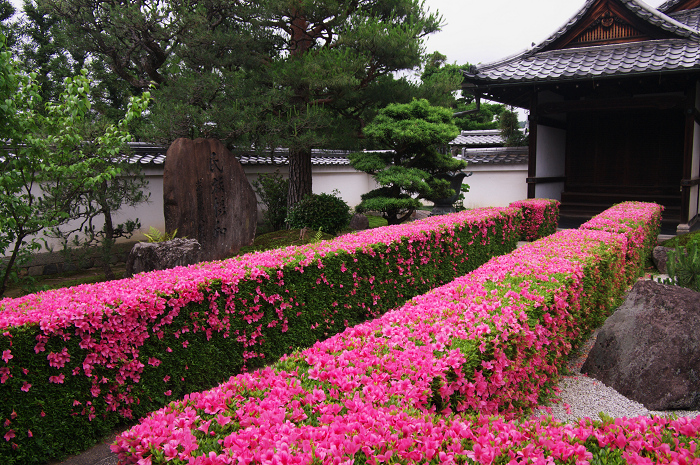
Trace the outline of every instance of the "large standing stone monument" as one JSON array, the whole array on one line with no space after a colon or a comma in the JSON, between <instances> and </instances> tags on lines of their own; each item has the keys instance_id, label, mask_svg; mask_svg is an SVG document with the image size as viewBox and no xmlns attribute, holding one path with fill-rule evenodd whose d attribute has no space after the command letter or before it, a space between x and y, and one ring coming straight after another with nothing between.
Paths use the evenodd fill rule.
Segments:
<instances>
[{"instance_id":1,"label":"large standing stone monument","mask_svg":"<svg viewBox=\"0 0 700 465\"><path fill-rule=\"evenodd\" d=\"M237 252L242 246L251 244L255 235L257 220L257 199L240 163L220 141L212 139L192 139L178 138L168 149L164 166L163 183L165 227L168 233L177 229L177 236L197 239L201 247L201 260L223 259Z\"/></svg>"}]
</instances>

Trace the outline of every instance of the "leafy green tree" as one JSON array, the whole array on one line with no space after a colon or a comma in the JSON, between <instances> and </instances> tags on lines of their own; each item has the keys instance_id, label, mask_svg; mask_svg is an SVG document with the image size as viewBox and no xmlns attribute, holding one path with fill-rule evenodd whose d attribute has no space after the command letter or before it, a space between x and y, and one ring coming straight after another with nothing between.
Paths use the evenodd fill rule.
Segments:
<instances>
[{"instance_id":1,"label":"leafy green tree","mask_svg":"<svg viewBox=\"0 0 700 465\"><path fill-rule=\"evenodd\" d=\"M448 181L440 176L466 168L466 162L452 157L449 153L442 153L441 149L459 134L459 129L452 123L452 110L443 107L431 106L427 100L419 99L407 104L392 104L381 110L377 116L364 130L365 136L378 147L385 150L356 153L350 156L351 165L356 169L373 175L380 187L362 196L362 201L357 208L358 212L371 211L380 212L390 225L399 224L407 220L415 210L421 206L420 199L434 199L450 197L455 194Z\"/></svg>"},{"instance_id":2,"label":"leafy green tree","mask_svg":"<svg viewBox=\"0 0 700 465\"><path fill-rule=\"evenodd\" d=\"M425 64L421 75L420 96L429 100L431 104L449 107L455 109L454 122L461 130L472 130L499 129L498 117L506 109L505 105L486 102L481 102L478 109L473 97L465 94L459 90L464 79L463 72L472 66L468 63L462 65L450 64L446 63L447 57L439 52L434 52L426 57Z\"/></svg>"},{"instance_id":3,"label":"leafy green tree","mask_svg":"<svg viewBox=\"0 0 700 465\"><path fill-rule=\"evenodd\" d=\"M71 223L51 228L45 233L62 241L67 256L71 257L76 255L76 249L81 249L85 255L92 255L96 246L99 250L103 271L107 280L116 279L111 264L117 239L121 238L130 239L141 226L139 219L129 219L122 223L115 223L114 214L125 207L134 207L149 200L149 196L145 191L148 184L138 164L130 163L128 157L128 147L121 146L119 152L108 150L98 142L100 134L104 134L104 125L90 121L81 133L83 141L81 148L86 155L94 160L87 171L81 176L94 177L110 169L117 169L119 174L74 192L72 202L66 199L65 203L70 205L69 216Z\"/></svg>"},{"instance_id":4,"label":"leafy green tree","mask_svg":"<svg viewBox=\"0 0 700 465\"><path fill-rule=\"evenodd\" d=\"M527 137L520 129L517 114L511 110L504 110L499 116L498 120L499 122L499 128L506 147L522 146L527 143Z\"/></svg>"},{"instance_id":5,"label":"leafy green tree","mask_svg":"<svg viewBox=\"0 0 700 465\"><path fill-rule=\"evenodd\" d=\"M271 231L277 231L284 228L287 215L287 211L288 179L283 178L277 169L274 173L266 174L262 174L255 180L251 183L255 191L266 208L263 214L263 218L270 228Z\"/></svg>"},{"instance_id":6,"label":"leafy green tree","mask_svg":"<svg viewBox=\"0 0 700 465\"><path fill-rule=\"evenodd\" d=\"M320 0L241 2L214 0L187 2L63 0L37 0L55 15L88 55L108 63L117 75L136 89L145 89L151 82L156 85L151 120L159 132L170 137L217 137L230 146L253 143L257 147L280 146L289 147L290 174L289 206L311 192L311 152L313 147L345 145L359 136L363 127L397 90L404 92L410 87L405 80L394 80L392 72L419 67L423 50L422 38L440 28L441 17L424 11L420 0Z\"/></svg>"},{"instance_id":7,"label":"leafy green tree","mask_svg":"<svg viewBox=\"0 0 700 465\"><path fill-rule=\"evenodd\" d=\"M47 228L55 227L69 220L72 206L81 193L99 186L120 174L119 167L110 164L100 166L101 161L117 154L120 147L131 138L125 128L129 121L139 116L148 101L146 97L133 100L126 114L126 118L115 125L108 125L96 141L96 150L99 156L85 151L79 128L90 111L89 86L86 72L64 81L64 90L56 103L48 102L44 111L39 111L41 106L40 89L34 80L35 76L21 74L11 59L11 54L4 45L5 39L0 34L0 136L6 144L0 165L0 252L7 257L0 272L0 296L4 293L8 280L17 277L16 266L41 247L36 235Z\"/></svg>"}]
</instances>

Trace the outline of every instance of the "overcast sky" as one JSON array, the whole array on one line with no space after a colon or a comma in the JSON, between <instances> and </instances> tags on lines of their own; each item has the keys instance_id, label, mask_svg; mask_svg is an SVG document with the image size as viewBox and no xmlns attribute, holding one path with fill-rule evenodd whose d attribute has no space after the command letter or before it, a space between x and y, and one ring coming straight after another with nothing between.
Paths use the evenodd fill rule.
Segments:
<instances>
[{"instance_id":1,"label":"overcast sky","mask_svg":"<svg viewBox=\"0 0 700 465\"><path fill-rule=\"evenodd\" d=\"M555 32L583 7L585 0L426 0L425 5L432 11L437 11L443 16L445 24L443 30L429 37L426 44L428 51L439 51L448 57L448 63L463 64L467 62L473 64L493 62L523 51L534 42L538 44ZM661 5L665 0L647 0L646 3L654 7Z\"/></svg>"}]
</instances>

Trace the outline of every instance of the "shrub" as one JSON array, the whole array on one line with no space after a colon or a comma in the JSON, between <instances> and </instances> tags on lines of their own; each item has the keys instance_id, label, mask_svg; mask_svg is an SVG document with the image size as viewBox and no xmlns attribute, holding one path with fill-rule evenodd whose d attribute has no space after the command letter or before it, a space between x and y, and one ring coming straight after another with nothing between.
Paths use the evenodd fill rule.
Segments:
<instances>
[{"instance_id":1,"label":"shrub","mask_svg":"<svg viewBox=\"0 0 700 465\"><path fill-rule=\"evenodd\" d=\"M491 208L429 218L424 221L360 232L309 245L255 253L230 259L140 274L128 280L106 282L0 301L0 439L0 463L11 465L40 463L85 449L127 419L138 418L190 392L206 389L238 372L266 365L298 347L305 347L403 304L406 300L477 268L492 256L515 249L521 212L513 208Z\"/></svg>"},{"instance_id":2,"label":"shrub","mask_svg":"<svg viewBox=\"0 0 700 465\"><path fill-rule=\"evenodd\" d=\"M601 307L613 308L597 297L624 293L626 245L629 239L659 226L636 221L646 216L647 204L638 204L640 212L626 206L627 218L634 220L639 233L588 229L563 231L491 260L473 272L416 298L376 319L350 328L257 372L236 375L210 391L191 394L154 413L118 438L112 448L122 461L158 464L177 463L206 464L278 462L283 463L555 463L598 463L593 458L615 463L695 463L695 439L700 431L700 420L672 420L660 418L581 420L578 425L564 425L546 417L510 423L509 419L529 413L551 390L580 331L594 321Z\"/></svg>"},{"instance_id":3,"label":"shrub","mask_svg":"<svg viewBox=\"0 0 700 465\"><path fill-rule=\"evenodd\" d=\"M287 222L291 228L307 228L315 230L319 230L331 234L336 234L348 225L351 219L350 208L347 203L337 196L338 192L334 190L333 195L329 194L312 194L307 196L298 203L292 207L288 213Z\"/></svg>"},{"instance_id":4,"label":"shrub","mask_svg":"<svg viewBox=\"0 0 700 465\"><path fill-rule=\"evenodd\" d=\"M509 205L513 207L521 208L523 213L523 221L521 224L521 241L533 241L552 234L556 232L559 215L559 208L560 202L556 200L539 198L537 199L530 199L513 202Z\"/></svg>"},{"instance_id":5,"label":"shrub","mask_svg":"<svg viewBox=\"0 0 700 465\"><path fill-rule=\"evenodd\" d=\"M263 215L264 220L271 229L271 231L277 231L284 228L287 215L287 200L288 196L289 180L283 178L278 170L271 174L261 174L258 179L252 182L252 186L259 197L265 208Z\"/></svg>"},{"instance_id":6,"label":"shrub","mask_svg":"<svg viewBox=\"0 0 700 465\"><path fill-rule=\"evenodd\" d=\"M683 287L691 289L700 293L700 243L692 241L687 243L687 247L678 247L674 250L669 250L667 263L669 279L659 281L665 284L677 285Z\"/></svg>"}]
</instances>

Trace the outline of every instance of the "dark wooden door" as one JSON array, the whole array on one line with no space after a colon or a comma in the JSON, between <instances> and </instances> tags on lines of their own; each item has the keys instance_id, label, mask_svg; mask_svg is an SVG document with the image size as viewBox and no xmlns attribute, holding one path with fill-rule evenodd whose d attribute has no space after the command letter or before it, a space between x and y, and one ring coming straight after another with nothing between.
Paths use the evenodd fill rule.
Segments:
<instances>
[{"instance_id":1,"label":"dark wooden door","mask_svg":"<svg viewBox=\"0 0 700 465\"><path fill-rule=\"evenodd\" d=\"M632 201L636 196L678 196L683 164L684 134L684 115L679 111L636 110L630 111L594 112L570 113L567 118L568 122L566 157L566 191L571 192L628 195Z\"/></svg>"}]
</instances>

